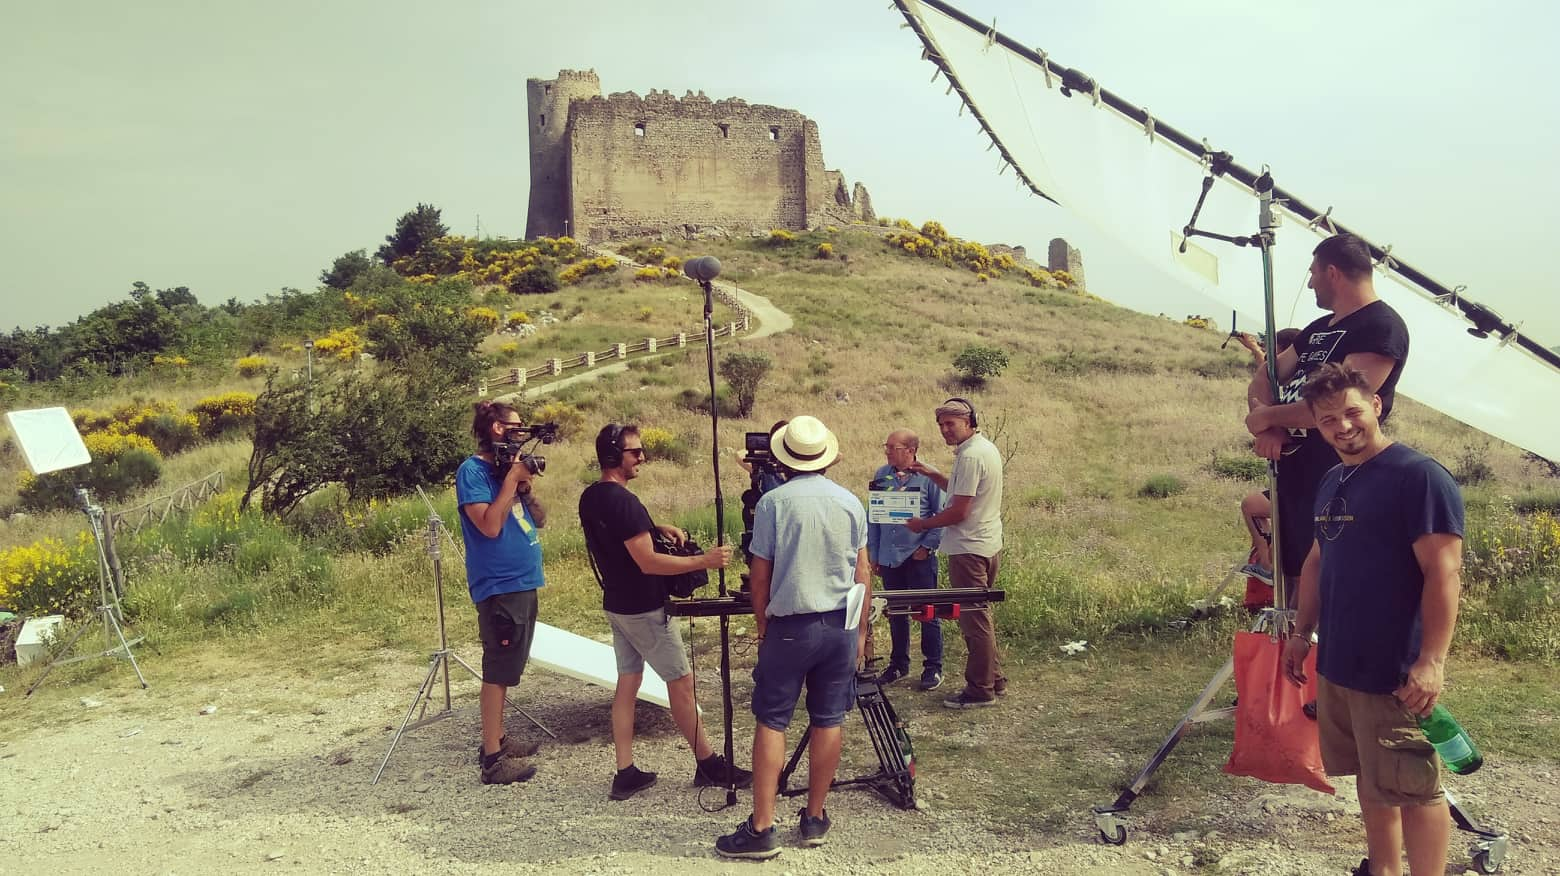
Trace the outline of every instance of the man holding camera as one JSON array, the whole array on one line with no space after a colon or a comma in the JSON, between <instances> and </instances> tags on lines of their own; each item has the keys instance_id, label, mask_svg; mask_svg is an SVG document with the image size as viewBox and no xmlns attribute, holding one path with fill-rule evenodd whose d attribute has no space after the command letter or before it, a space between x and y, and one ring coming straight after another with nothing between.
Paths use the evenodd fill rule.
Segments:
<instances>
[{"instance_id":1,"label":"man holding camera","mask_svg":"<svg viewBox=\"0 0 1560 876\"><path fill-rule=\"evenodd\" d=\"M956 449L951 477L919 462L912 463L912 470L928 476L951 495L946 508L930 517L909 519L905 527L914 534L941 527L945 528L939 550L947 556L950 586L991 588L998 573L1003 542L1001 511L1003 476L1001 455L993 443L978 432L976 412L968 399L950 398L934 411L939 430L946 444ZM1007 680L1001 671L992 610L963 612L958 620L967 649L965 689L943 701L947 708L966 709L992 706L1006 690Z\"/></svg>"},{"instance_id":2,"label":"man holding camera","mask_svg":"<svg viewBox=\"0 0 1560 876\"><path fill-rule=\"evenodd\" d=\"M932 529L915 532L898 523L869 523L867 549L874 573L881 577L887 590L936 589L938 566L936 555L942 530ZM869 485L869 490L913 493L918 496L918 516L930 517L942 509L943 491L929 475L912 470L917 463L919 439L913 431L901 429L890 433L885 440L884 451L887 463L878 469ZM942 684L943 643L940 620L934 619L920 623L923 667L918 687L924 691L934 690ZM892 647L889 665L878 677L878 684L886 685L906 676L910 669L909 645L910 619L897 613L889 618Z\"/></svg>"},{"instance_id":3,"label":"man holding camera","mask_svg":"<svg viewBox=\"0 0 1560 876\"><path fill-rule=\"evenodd\" d=\"M532 472L522 456L501 467L495 457L495 444L506 443L511 433L525 426L516 410L503 402L482 401L475 406L472 430L479 449L456 470L456 493L466 553L465 562L469 592L477 609L479 630L483 647L482 682L479 697L482 732L480 751L481 781L485 784L506 784L528 781L537 769L522 759L535 754L539 746L510 739L504 735L504 711L507 688L517 685L529 656L537 615L537 590L544 584L538 530L545 522L545 510L532 491Z\"/></svg>"},{"instance_id":4,"label":"man holding camera","mask_svg":"<svg viewBox=\"0 0 1560 876\"><path fill-rule=\"evenodd\" d=\"M809 719L809 789L807 806L799 813L798 831L803 845L822 845L831 825L823 804L839 763L844 717L855 702L855 671L869 625L864 607L855 625L846 627L848 594L859 585L862 607L869 605L871 572L866 549L867 519L861 501L823 474L839 457L838 439L816 418L800 415L775 432L771 439L771 456L790 474L783 484L764 494L757 505L751 549L750 590L760 651L753 675L752 708L756 721L753 749L753 812L734 832L716 839L716 852L723 857L755 859L771 858L780 852L775 816L779 777L785 755L785 733L804 685Z\"/></svg>"},{"instance_id":5,"label":"man holding camera","mask_svg":"<svg viewBox=\"0 0 1560 876\"><path fill-rule=\"evenodd\" d=\"M681 637L664 610L667 592L664 576L726 567L733 553L731 546L716 546L703 555L677 556L656 552L652 532L681 547L688 533L670 525L656 526L640 500L627 487L647 458L637 426L608 424L597 434L596 451L602 474L599 480L585 489L578 502L587 548L603 589L603 605L612 629L618 676L611 716L617 769L608 795L613 800L624 800L656 783L657 773L640 770L634 763L632 750L636 701L646 661L665 680L673 719L696 755L695 787L749 783L752 774L730 765L711 748L701 725L695 700L694 680Z\"/></svg>"}]
</instances>

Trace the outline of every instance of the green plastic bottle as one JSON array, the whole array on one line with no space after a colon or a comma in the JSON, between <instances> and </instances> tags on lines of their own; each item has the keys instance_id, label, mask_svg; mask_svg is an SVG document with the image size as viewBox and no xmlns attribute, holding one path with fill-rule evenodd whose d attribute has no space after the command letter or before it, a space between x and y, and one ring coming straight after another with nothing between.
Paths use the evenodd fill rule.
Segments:
<instances>
[{"instance_id":1,"label":"green plastic bottle","mask_svg":"<svg viewBox=\"0 0 1560 876\"><path fill-rule=\"evenodd\" d=\"M1483 765L1483 757L1467 733L1444 706L1436 704L1430 714L1419 719L1420 727L1449 770L1460 775L1472 774Z\"/></svg>"}]
</instances>

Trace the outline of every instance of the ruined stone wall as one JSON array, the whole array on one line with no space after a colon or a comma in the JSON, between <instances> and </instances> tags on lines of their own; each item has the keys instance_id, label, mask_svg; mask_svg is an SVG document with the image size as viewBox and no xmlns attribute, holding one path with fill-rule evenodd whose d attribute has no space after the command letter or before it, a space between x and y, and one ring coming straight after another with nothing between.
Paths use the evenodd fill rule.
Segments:
<instances>
[{"instance_id":1,"label":"ruined stone wall","mask_svg":"<svg viewBox=\"0 0 1560 876\"><path fill-rule=\"evenodd\" d=\"M1064 238L1055 238L1050 241L1048 253L1048 271L1066 271L1073 279L1078 288L1087 288L1083 270L1083 262L1080 250L1068 244Z\"/></svg>"},{"instance_id":2,"label":"ruined stone wall","mask_svg":"<svg viewBox=\"0 0 1560 876\"><path fill-rule=\"evenodd\" d=\"M574 102L568 139L572 198L571 220L576 236L589 240L679 226L718 227L731 231L805 227L810 197L809 170L814 170L817 190L826 186L821 161L809 169L808 121L795 111L733 99L714 102L700 94L677 99L666 92L652 92L642 99L631 93Z\"/></svg>"},{"instance_id":3,"label":"ruined stone wall","mask_svg":"<svg viewBox=\"0 0 1560 876\"><path fill-rule=\"evenodd\" d=\"M798 229L859 221L861 210L855 199L866 195L860 183L854 197L840 172L826 170L817 125L797 111L732 99L712 101L701 92L676 98L666 91L652 91L642 98L630 91L603 97L594 72L562 71L556 80L528 80L532 181L526 236L567 234L588 241L620 236L677 233L751 233L775 228Z\"/></svg>"},{"instance_id":4,"label":"ruined stone wall","mask_svg":"<svg viewBox=\"0 0 1560 876\"><path fill-rule=\"evenodd\" d=\"M554 237L573 233L568 224L570 208L569 152L567 134L571 101L578 99L600 96L600 81L594 71L562 70L554 80L527 79L527 127L530 137L530 190L526 236L530 238L541 236Z\"/></svg>"}]
</instances>

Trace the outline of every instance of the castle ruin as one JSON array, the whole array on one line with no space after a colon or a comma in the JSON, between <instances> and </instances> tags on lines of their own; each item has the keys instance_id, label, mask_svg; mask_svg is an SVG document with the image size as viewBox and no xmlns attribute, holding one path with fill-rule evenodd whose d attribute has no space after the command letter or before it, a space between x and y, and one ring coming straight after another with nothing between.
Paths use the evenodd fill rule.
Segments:
<instances>
[{"instance_id":1,"label":"castle ruin","mask_svg":"<svg viewBox=\"0 0 1560 876\"><path fill-rule=\"evenodd\" d=\"M663 234L746 233L873 221L870 196L859 181L849 192L842 173L825 169L817 125L799 112L732 98L713 102L701 92L676 98L666 91L651 91L642 98L630 91L603 97L595 71L562 70L554 80L527 79L530 144L530 191L526 236L568 236L590 242L625 236L653 236Z\"/></svg>"}]
</instances>

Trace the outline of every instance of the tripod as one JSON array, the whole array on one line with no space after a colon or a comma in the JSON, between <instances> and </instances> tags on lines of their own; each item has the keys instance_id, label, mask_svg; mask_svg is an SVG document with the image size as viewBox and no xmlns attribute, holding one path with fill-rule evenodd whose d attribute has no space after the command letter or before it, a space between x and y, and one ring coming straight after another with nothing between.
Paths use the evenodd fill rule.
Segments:
<instances>
[{"instance_id":1,"label":"tripod","mask_svg":"<svg viewBox=\"0 0 1560 876\"><path fill-rule=\"evenodd\" d=\"M123 657L129 661L143 689L149 686L141 672L131 649L132 645L143 641L142 636L127 640L122 625L122 619L117 595L110 583L109 564L104 546L105 538L103 525L104 511L100 505L94 504L88 490L80 488L75 491L79 507L87 517L96 552L100 599L95 611L103 623L106 638L110 647L100 652L63 659L92 624L90 619L84 622L50 661L43 673L27 690L25 696L30 697L42 684L56 666L105 657ZM113 644L116 637L119 645Z\"/></svg>"},{"instance_id":2,"label":"tripod","mask_svg":"<svg viewBox=\"0 0 1560 876\"><path fill-rule=\"evenodd\" d=\"M408 731L452 717L456 714L452 706L450 664L451 659L479 682L482 676L448 646L442 588L442 553L439 541L444 522L430 506L430 516L428 521L427 550L433 564L439 648L431 653L428 671L414 698L403 722L392 738L388 749L370 784L377 784L402 736ZM435 682L442 672L443 708L431 715L426 713L433 700ZM557 735L520 707L506 700L506 704L555 740Z\"/></svg>"},{"instance_id":3,"label":"tripod","mask_svg":"<svg viewBox=\"0 0 1560 876\"><path fill-rule=\"evenodd\" d=\"M879 772L847 780L837 779L830 784L831 789L852 786L867 786L901 809L915 809L914 792L915 766L912 743L904 724L897 715L871 669L864 669L856 673L856 702L879 762ZM812 729L810 724L779 775L779 795L789 797L808 793L809 787L789 788L789 781L809 743Z\"/></svg>"}]
</instances>

